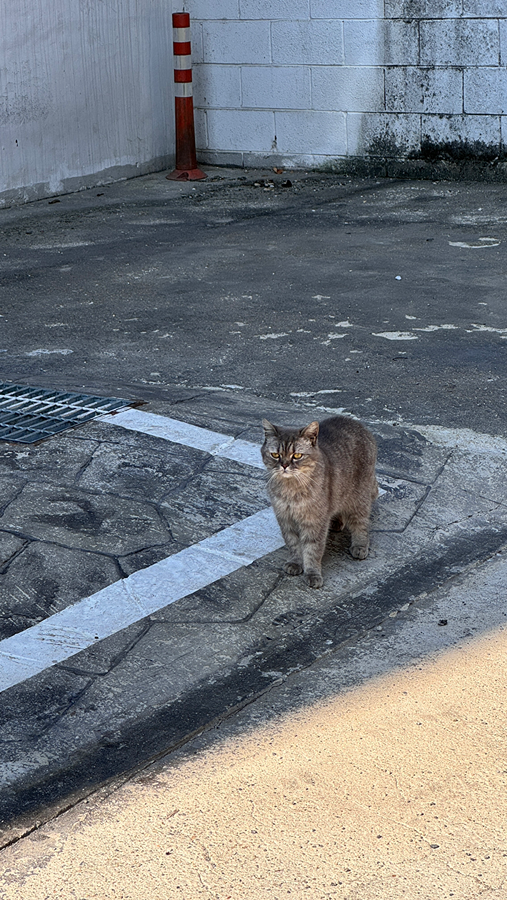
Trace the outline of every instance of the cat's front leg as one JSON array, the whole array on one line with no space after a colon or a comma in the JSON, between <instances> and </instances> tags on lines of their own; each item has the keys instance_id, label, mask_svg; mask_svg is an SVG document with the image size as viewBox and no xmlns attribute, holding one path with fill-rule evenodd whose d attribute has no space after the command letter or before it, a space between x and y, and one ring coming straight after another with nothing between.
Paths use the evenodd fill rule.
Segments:
<instances>
[{"instance_id":1,"label":"cat's front leg","mask_svg":"<svg viewBox=\"0 0 507 900\"><path fill-rule=\"evenodd\" d=\"M368 556L369 548L369 533L368 522L360 521L362 522L349 522L349 528L351 535L351 542L349 551L352 557L356 559L364 559Z\"/></svg>"},{"instance_id":2,"label":"cat's front leg","mask_svg":"<svg viewBox=\"0 0 507 900\"><path fill-rule=\"evenodd\" d=\"M323 581L321 565L326 543L328 527L320 531L317 535L306 535L301 538L303 565L304 571L310 587L318 589L323 586Z\"/></svg>"},{"instance_id":3,"label":"cat's front leg","mask_svg":"<svg viewBox=\"0 0 507 900\"><path fill-rule=\"evenodd\" d=\"M284 566L284 571L289 575L293 576L300 575L303 571L302 555L300 545L299 534L292 524L288 523L284 518L280 517L278 522L281 532L290 555L288 560Z\"/></svg>"}]
</instances>

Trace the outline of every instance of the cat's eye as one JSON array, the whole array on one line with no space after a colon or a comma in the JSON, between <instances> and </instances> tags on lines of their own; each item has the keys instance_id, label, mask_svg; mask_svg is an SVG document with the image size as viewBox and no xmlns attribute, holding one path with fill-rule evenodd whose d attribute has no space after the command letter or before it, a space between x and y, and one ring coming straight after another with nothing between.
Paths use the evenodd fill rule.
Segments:
<instances>
[{"instance_id":1,"label":"cat's eye","mask_svg":"<svg viewBox=\"0 0 507 900\"><path fill-rule=\"evenodd\" d=\"M302 458L303 454L299 453L294 453L293 456L293 458L297 460Z\"/></svg>"},{"instance_id":2,"label":"cat's eye","mask_svg":"<svg viewBox=\"0 0 507 900\"><path fill-rule=\"evenodd\" d=\"M275 452L271 452L271 456L276 459L280 458L279 457L279 453Z\"/></svg>"}]
</instances>

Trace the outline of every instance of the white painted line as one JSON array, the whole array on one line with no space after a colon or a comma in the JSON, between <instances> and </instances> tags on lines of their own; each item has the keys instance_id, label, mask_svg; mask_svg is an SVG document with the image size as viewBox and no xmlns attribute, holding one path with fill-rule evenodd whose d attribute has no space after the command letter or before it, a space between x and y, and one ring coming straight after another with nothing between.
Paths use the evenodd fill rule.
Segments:
<instances>
[{"instance_id":1,"label":"white painted line","mask_svg":"<svg viewBox=\"0 0 507 900\"><path fill-rule=\"evenodd\" d=\"M259 445L192 425L182 421L136 409L127 409L112 415L105 415L96 420L110 424L157 437L207 452L215 456L224 457L232 460L259 468L264 469ZM261 437L261 428L258 433Z\"/></svg>"},{"instance_id":2,"label":"white painted line","mask_svg":"<svg viewBox=\"0 0 507 900\"><path fill-rule=\"evenodd\" d=\"M64 662L74 655L136 622L201 589L284 545L274 514L269 507L194 545L128 577L72 605L32 627L0 642L0 692L36 675L55 664Z\"/></svg>"}]
</instances>

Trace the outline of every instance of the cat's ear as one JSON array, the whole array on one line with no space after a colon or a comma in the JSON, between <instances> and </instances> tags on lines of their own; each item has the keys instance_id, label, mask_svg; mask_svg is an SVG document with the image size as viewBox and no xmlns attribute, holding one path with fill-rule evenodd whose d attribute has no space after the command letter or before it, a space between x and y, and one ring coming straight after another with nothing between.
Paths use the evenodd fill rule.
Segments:
<instances>
[{"instance_id":1,"label":"cat's ear","mask_svg":"<svg viewBox=\"0 0 507 900\"><path fill-rule=\"evenodd\" d=\"M275 426L270 423L267 419L262 419L262 423L264 431L266 437L273 437L277 435L277 431Z\"/></svg>"},{"instance_id":2,"label":"cat's ear","mask_svg":"<svg viewBox=\"0 0 507 900\"><path fill-rule=\"evenodd\" d=\"M300 431L300 436L306 438L310 441L312 445L315 445L316 443L319 431L319 425L318 421L314 421Z\"/></svg>"}]
</instances>

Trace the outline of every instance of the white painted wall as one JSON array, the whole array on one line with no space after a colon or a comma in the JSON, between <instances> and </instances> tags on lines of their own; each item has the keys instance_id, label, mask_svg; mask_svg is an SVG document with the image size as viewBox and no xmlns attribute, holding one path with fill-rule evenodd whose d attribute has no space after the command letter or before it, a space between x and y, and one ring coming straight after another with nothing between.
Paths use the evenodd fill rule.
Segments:
<instances>
[{"instance_id":1,"label":"white painted wall","mask_svg":"<svg viewBox=\"0 0 507 900\"><path fill-rule=\"evenodd\" d=\"M0 6L0 205L52 195L168 167L174 162L174 120L171 0L15 0L5 0Z\"/></svg>"},{"instance_id":2,"label":"white painted wall","mask_svg":"<svg viewBox=\"0 0 507 900\"><path fill-rule=\"evenodd\" d=\"M502 152L507 118L507 0L188 0L186 7L193 19L195 106L199 154L202 161L243 165L280 164L287 166L329 165L336 161L354 158L400 159L436 156L490 158Z\"/></svg>"}]
</instances>

